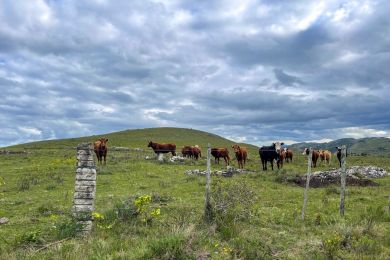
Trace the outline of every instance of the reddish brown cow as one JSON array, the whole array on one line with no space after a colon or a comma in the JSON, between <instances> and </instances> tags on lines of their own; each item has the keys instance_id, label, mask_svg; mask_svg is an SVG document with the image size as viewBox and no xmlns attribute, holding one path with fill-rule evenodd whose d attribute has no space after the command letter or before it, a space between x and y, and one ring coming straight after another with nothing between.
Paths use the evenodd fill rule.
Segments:
<instances>
[{"instance_id":1,"label":"reddish brown cow","mask_svg":"<svg viewBox=\"0 0 390 260\"><path fill-rule=\"evenodd\" d=\"M284 149L281 149L279 152L279 157L277 161L277 165L278 169L282 169L283 167L283 163L286 158L286 153Z\"/></svg>"},{"instance_id":2,"label":"reddish brown cow","mask_svg":"<svg viewBox=\"0 0 390 260\"><path fill-rule=\"evenodd\" d=\"M231 147L234 149L234 150L237 161L240 169L244 169L245 163L246 163L247 155L247 149L244 147L240 147L240 146L236 144Z\"/></svg>"},{"instance_id":3,"label":"reddish brown cow","mask_svg":"<svg viewBox=\"0 0 390 260\"><path fill-rule=\"evenodd\" d=\"M313 150L312 153L312 165L315 169L317 161L320 155L321 154L317 151ZM309 149L307 148L305 148L303 154L304 156L304 154L309 155Z\"/></svg>"},{"instance_id":4,"label":"reddish brown cow","mask_svg":"<svg viewBox=\"0 0 390 260\"><path fill-rule=\"evenodd\" d=\"M291 163L293 158L293 154L292 150L291 150L287 148L285 148L286 156L286 162L290 162L291 160Z\"/></svg>"},{"instance_id":5,"label":"reddish brown cow","mask_svg":"<svg viewBox=\"0 0 390 260\"><path fill-rule=\"evenodd\" d=\"M107 138L101 138L94 142L94 151L97 157L98 161L101 166L102 162L102 158L104 158L104 165L106 165L106 159L108 148L107 144L108 140Z\"/></svg>"},{"instance_id":6,"label":"reddish brown cow","mask_svg":"<svg viewBox=\"0 0 390 260\"><path fill-rule=\"evenodd\" d=\"M192 152L195 159L198 160L198 158L202 157L201 156L201 150L199 146L198 145L194 145L196 146L192 147Z\"/></svg>"},{"instance_id":7,"label":"reddish brown cow","mask_svg":"<svg viewBox=\"0 0 390 260\"><path fill-rule=\"evenodd\" d=\"M194 145L196 146L185 146L183 147L181 152L183 157L194 158L195 158L197 161L200 156L201 158L201 150L198 145Z\"/></svg>"},{"instance_id":8,"label":"reddish brown cow","mask_svg":"<svg viewBox=\"0 0 390 260\"><path fill-rule=\"evenodd\" d=\"M167 143L163 143L161 144L150 141L148 144L148 147L151 147L158 156L161 153L172 153L173 156L176 156L176 145L174 144Z\"/></svg>"},{"instance_id":9,"label":"reddish brown cow","mask_svg":"<svg viewBox=\"0 0 390 260\"><path fill-rule=\"evenodd\" d=\"M215 163L219 164L219 160L221 157L224 158L226 165L229 165L230 160L229 153L228 149L226 148L211 148L211 154L214 158L215 156Z\"/></svg>"},{"instance_id":10,"label":"reddish brown cow","mask_svg":"<svg viewBox=\"0 0 390 260\"><path fill-rule=\"evenodd\" d=\"M190 146L184 146L181 151L183 157L186 157L191 158L193 155L192 147Z\"/></svg>"}]
</instances>

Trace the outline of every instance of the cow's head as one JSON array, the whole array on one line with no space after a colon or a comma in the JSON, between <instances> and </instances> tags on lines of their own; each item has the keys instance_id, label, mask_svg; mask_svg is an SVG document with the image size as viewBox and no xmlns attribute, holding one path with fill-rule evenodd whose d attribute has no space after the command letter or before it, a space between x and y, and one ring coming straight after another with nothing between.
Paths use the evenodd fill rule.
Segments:
<instances>
[{"instance_id":1,"label":"cow's head","mask_svg":"<svg viewBox=\"0 0 390 260\"><path fill-rule=\"evenodd\" d=\"M107 138L102 138L98 139L100 140L100 148L104 150L107 148L107 144L108 140Z\"/></svg>"},{"instance_id":2,"label":"cow's head","mask_svg":"<svg viewBox=\"0 0 390 260\"><path fill-rule=\"evenodd\" d=\"M308 155L309 153L309 148L304 148L304 150L302 154L303 155Z\"/></svg>"},{"instance_id":3,"label":"cow's head","mask_svg":"<svg viewBox=\"0 0 390 260\"><path fill-rule=\"evenodd\" d=\"M153 142L151 141L150 140L147 147L152 147Z\"/></svg>"},{"instance_id":4,"label":"cow's head","mask_svg":"<svg viewBox=\"0 0 390 260\"><path fill-rule=\"evenodd\" d=\"M274 145L273 146L278 154L279 154L282 148L281 146L285 144L283 142L279 143L281 142L276 142L272 144Z\"/></svg>"},{"instance_id":5,"label":"cow's head","mask_svg":"<svg viewBox=\"0 0 390 260\"><path fill-rule=\"evenodd\" d=\"M235 152L239 152L240 150L240 146L236 144L232 146L232 147L234 151Z\"/></svg>"}]
</instances>

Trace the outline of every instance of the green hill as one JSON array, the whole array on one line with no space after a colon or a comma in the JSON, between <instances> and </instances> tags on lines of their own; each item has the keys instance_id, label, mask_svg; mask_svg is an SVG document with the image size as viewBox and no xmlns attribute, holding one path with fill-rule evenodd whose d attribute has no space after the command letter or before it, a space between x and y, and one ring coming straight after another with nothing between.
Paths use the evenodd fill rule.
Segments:
<instances>
[{"instance_id":1,"label":"green hill","mask_svg":"<svg viewBox=\"0 0 390 260\"><path fill-rule=\"evenodd\" d=\"M290 148L301 151L306 147L312 147L315 149L326 149L334 152L337 146L346 145L350 154L361 155L365 156L366 155L381 156L386 157L390 157L390 139L382 137L371 137L369 138L360 138L362 139L346 138L340 139L329 142L323 143L312 143L308 142L298 143L291 145Z\"/></svg>"},{"instance_id":2,"label":"green hill","mask_svg":"<svg viewBox=\"0 0 390 260\"><path fill-rule=\"evenodd\" d=\"M231 147L235 142L214 134L198 130L182 128L161 127L163 128L151 128L128 130L99 135L88 136L84 137L76 138L62 139L41 141L11 146L4 148L7 149L27 149L72 148L83 142L92 142L101 137L105 137L109 139L109 147L119 147L140 148L148 150L147 145L150 140L159 143L175 143L179 152L184 145L199 145L204 151L207 147L207 144L210 143L212 147ZM250 149L257 152L257 147L249 144L243 144Z\"/></svg>"}]
</instances>

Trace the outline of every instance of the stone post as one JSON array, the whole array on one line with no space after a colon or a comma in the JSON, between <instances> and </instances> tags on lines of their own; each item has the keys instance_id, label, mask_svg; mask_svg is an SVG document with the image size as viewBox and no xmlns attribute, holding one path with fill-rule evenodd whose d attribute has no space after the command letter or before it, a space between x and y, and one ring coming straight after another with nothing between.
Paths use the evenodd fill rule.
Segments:
<instances>
[{"instance_id":1,"label":"stone post","mask_svg":"<svg viewBox=\"0 0 390 260\"><path fill-rule=\"evenodd\" d=\"M75 182L74 204L73 209L73 215L76 219L78 224L82 224L82 230L80 235L87 235L91 232L92 226L92 213L94 210L94 202L96 190L96 170L93 155L93 147L92 143L80 143L77 148L77 166Z\"/></svg>"},{"instance_id":2,"label":"stone post","mask_svg":"<svg viewBox=\"0 0 390 260\"><path fill-rule=\"evenodd\" d=\"M346 182L346 147L347 146L343 145L341 147L341 172L340 176L341 180L340 179L341 184L340 201L340 215L343 216L344 216L345 204L345 200Z\"/></svg>"},{"instance_id":3,"label":"stone post","mask_svg":"<svg viewBox=\"0 0 390 260\"><path fill-rule=\"evenodd\" d=\"M311 169L312 159L312 155L313 151L311 147L309 148L308 163L307 174L306 185L304 193L304 199L302 211L302 214L301 217L303 221L305 217L305 209L307 205L308 195L309 188L310 182Z\"/></svg>"}]
</instances>

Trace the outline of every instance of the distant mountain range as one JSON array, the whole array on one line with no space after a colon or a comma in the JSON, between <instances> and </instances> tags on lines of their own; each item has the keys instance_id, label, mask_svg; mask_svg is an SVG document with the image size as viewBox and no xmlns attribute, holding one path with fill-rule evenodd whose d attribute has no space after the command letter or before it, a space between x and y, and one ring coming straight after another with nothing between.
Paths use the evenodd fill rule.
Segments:
<instances>
[{"instance_id":1,"label":"distant mountain range","mask_svg":"<svg viewBox=\"0 0 390 260\"><path fill-rule=\"evenodd\" d=\"M307 147L311 147L315 149L326 149L335 152L337 146L346 145L348 149L349 154L362 155L372 155L379 156L390 157L390 139L382 137L372 137L368 138L360 138L362 139L346 138L340 139L329 142L323 143L317 143L307 142L297 143L289 146L289 148L296 150L303 151L303 149Z\"/></svg>"}]
</instances>

